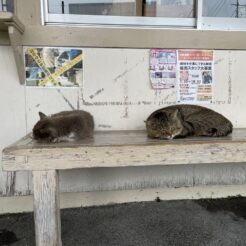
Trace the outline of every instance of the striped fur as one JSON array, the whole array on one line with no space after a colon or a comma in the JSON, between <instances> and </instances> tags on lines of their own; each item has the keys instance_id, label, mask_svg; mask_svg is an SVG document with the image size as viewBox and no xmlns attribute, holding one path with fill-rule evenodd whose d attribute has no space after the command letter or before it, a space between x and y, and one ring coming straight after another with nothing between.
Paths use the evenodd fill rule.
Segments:
<instances>
[{"instance_id":1,"label":"striped fur","mask_svg":"<svg viewBox=\"0 0 246 246\"><path fill-rule=\"evenodd\" d=\"M149 137L157 138L170 139L181 137L192 136L201 136L216 137L225 136L231 133L233 126L231 122L226 118L222 115L210 109L201 106L195 105L186 105L175 105L159 109L155 111L147 118L146 123L147 133Z\"/></svg>"}]
</instances>

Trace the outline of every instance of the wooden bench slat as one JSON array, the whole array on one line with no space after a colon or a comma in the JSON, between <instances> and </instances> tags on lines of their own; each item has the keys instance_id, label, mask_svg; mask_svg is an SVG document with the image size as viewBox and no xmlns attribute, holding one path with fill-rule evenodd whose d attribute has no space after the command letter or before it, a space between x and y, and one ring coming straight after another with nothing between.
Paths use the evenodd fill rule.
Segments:
<instances>
[{"instance_id":1,"label":"wooden bench slat","mask_svg":"<svg viewBox=\"0 0 246 246\"><path fill-rule=\"evenodd\" d=\"M230 136L219 138L190 138L171 140L148 139L145 131L123 131L101 132L96 132L93 139L88 139L76 142L46 143L38 143L32 139L30 134L19 141L3 150L3 170L9 171L24 170L55 170L81 168L106 167L141 166L162 165L196 164L211 163L246 162L246 129L234 129L233 134Z\"/></svg>"}]
</instances>

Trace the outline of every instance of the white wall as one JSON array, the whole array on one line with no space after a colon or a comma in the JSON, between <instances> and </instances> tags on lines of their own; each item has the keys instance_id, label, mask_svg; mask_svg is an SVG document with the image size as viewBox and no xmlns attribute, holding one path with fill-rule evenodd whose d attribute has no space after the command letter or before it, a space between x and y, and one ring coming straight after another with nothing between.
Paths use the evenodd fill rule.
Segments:
<instances>
[{"instance_id":1,"label":"white wall","mask_svg":"<svg viewBox=\"0 0 246 246\"><path fill-rule=\"evenodd\" d=\"M14 58L11 47L4 46L0 46L0 83L1 85L0 94L0 148L1 150L7 145L11 144L19 138L26 134L26 117L25 94L25 88L19 85L17 72L15 67ZM8 174L0 172L0 194L12 193L15 185L19 187L19 192L25 193L27 189L27 184L29 177L28 173L22 172L15 177L15 174Z\"/></svg>"},{"instance_id":2,"label":"white wall","mask_svg":"<svg viewBox=\"0 0 246 246\"><path fill-rule=\"evenodd\" d=\"M48 114L73 108L85 109L93 114L96 122L96 130L144 129L144 120L153 110L175 103L176 97L175 89L155 91L151 87L149 80L149 64L148 49L84 49L84 80L81 88L66 88L62 89L34 88L19 85L11 48L3 45L0 49L0 66L1 84L0 97L1 107L0 114L1 118L0 131L0 150L5 146L17 140L27 132L31 131L33 125L38 119L38 110ZM228 165L205 165L197 167L193 166L185 167L181 166L171 167L123 168L81 170L61 172L61 183L62 191L80 191L103 190L148 188L153 187L170 187L189 186L203 184L224 184L231 183L240 184L246 181L244 166L240 164ZM246 89L243 72L246 56L246 51L215 51L215 72L214 103L207 106L220 112L230 119L236 127L246 127L246 112L243 110L246 106L245 88ZM2 195L21 194L29 194L31 190L31 177L29 173L23 172L8 174L0 172L0 191Z\"/></svg>"}]
</instances>

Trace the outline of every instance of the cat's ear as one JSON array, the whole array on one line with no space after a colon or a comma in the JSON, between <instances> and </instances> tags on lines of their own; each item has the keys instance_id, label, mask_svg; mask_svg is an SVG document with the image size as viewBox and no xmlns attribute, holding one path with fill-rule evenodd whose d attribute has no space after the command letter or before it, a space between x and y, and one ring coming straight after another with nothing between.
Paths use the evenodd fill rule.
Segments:
<instances>
[{"instance_id":1,"label":"cat's ear","mask_svg":"<svg viewBox=\"0 0 246 246\"><path fill-rule=\"evenodd\" d=\"M173 120L177 120L177 119L181 120L182 119L181 114L179 110L180 109L175 109L171 115L170 114L170 119Z\"/></svg>"},{"instance_id":2,"label":"cat's ear","mask_svg":"<svg viewBox=\"0 0 246 246\"><path fill-rule=\"evenodd\" d=\"M168 119L166 113L161 111L157 113L154 115L154 119L155 118L159 120L165 120L166 121Z\"/></svg>"},{"instance_id":3,"label":"cat's ear","mask_svg":"<svg viewBox=\"0 0 246 246\"><path fill-rule=\"evenodd\" d=\"M40 119L45 119L43 118L47 117L44 113L40 112L39 111L39 115Z\"/></svg>"}]
</instances>

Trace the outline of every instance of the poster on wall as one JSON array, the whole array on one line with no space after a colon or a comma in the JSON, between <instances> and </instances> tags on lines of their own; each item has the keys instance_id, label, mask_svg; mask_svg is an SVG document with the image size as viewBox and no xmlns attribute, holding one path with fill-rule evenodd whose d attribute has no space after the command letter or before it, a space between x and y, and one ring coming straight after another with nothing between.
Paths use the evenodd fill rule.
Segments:
<instances>
[{"instance_id":1,"label":"poster on wall","mask_svg":"<svg viewBox=\"0 0 246 246\"><path fill-rule=\"evenodd\" d=\"M214 69L213 54L213 50L178 50L178 63L177 68L178 66L177 83L177 103L212 103L213 73Z\"/></svg>"},{"instance_id":2,"label":"poster on wall","mask_svg":"<svg viewBox=\"0 0 246 246\"><path fill-rule=\"evenodd\" d=\"M151 85L153 89L165 89L174 88L176 84L176 75L177 59L176 50L168 49L151 49L150 52L150 77Z\"/></svg>"},{"instance_id":3,"label":"poster on wall","mask_svg":"<svg viewBox=\"0 0 246 246\"><path fill-rule=\"evenodd\" d=\"M83 57L83 53L82 49L76 48L50 47L24 47L25 62L26 82L26 86L49 87L75 87L79 86L82 80Z\"/></svg>"}]
</instances>

